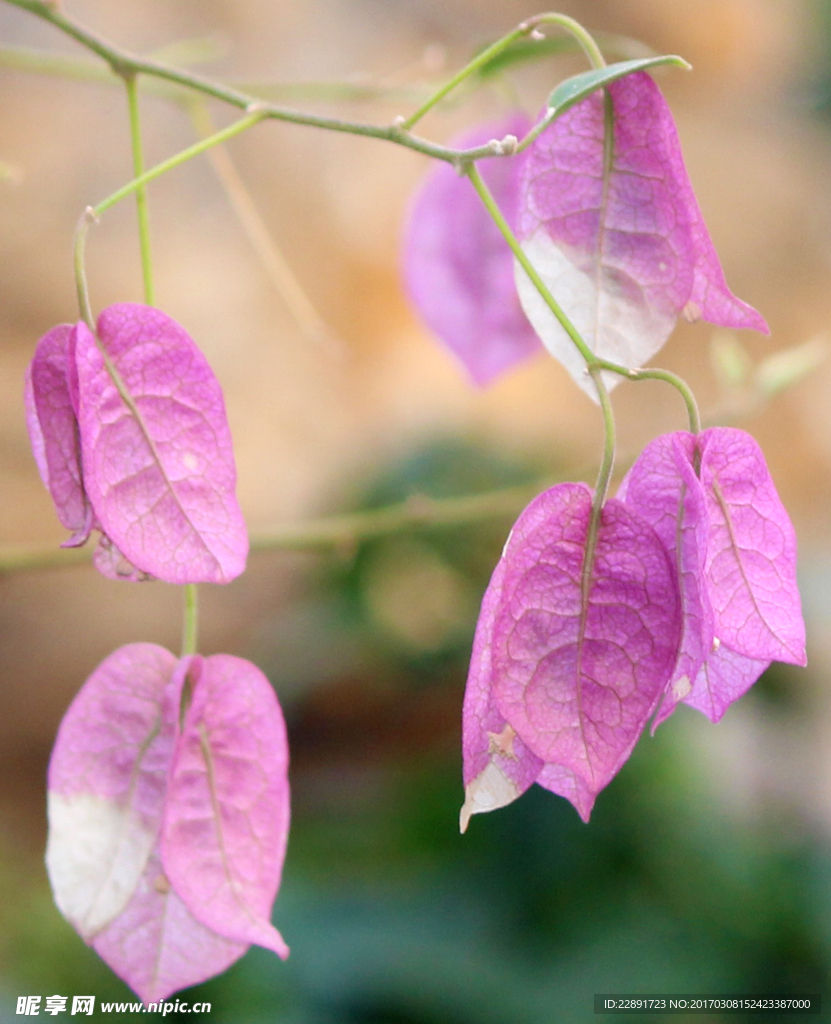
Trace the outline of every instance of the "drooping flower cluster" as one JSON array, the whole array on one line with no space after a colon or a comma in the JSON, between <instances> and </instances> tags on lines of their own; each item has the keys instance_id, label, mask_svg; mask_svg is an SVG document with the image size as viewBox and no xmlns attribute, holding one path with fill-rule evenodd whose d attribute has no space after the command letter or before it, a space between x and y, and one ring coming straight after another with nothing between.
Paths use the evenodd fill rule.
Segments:
<instances>
[{"instance_id":1,"label":"drooping flower cluster","mask_svg":"<svg viewBox=\"0 0 831 1024\"><path fill-rule=\"evenodd\" d=\"M255 665L228 655L180 658L153 643L134 643L116 650L93 672L72 703L61 724L49 767L47 864L57 906L85 940L148 1003L224 970L256 942L285 958L289 950L270 921L271 906L279 886L289 827L288 754L284 721L272 687Z\"/></svg>"},{"instance_id":2,"label":"drooping flower cluster","mask_svg":"<svg viewBox=\"0 0 831 1024\"><path fill-rule=\"evenodd\" d=\"M594 354L631 368L643 366L665 343L680 316L733 328L750 328L767 333L767 324L757 311L731 294L687 175L672 115L654 80L644 71L620 79L608 88L615 116L611 156L606 157L604 99L597 91L553 122L529 150L522 172L519 235L524 250L549 289L568 311L571 320ZM546 346L593 399L597 396L576 348L520 267L515 276L524 309ZM615 387L622 378L606 373L606 386Z\"/></svg>"},{"instance_id":3,"label":"drooping flower cluster","mask_svg":"<svg viewBox=\"0 0 831 1024\"><path fill-rule=\"evenodd\" d=\"M537 272L595 355L631 368L642 366L665 342L680 315L728 327L768 331L764 318L730 292L686 172L671 112L650 75L639 71L608 86L614 112L613 142L606 146L604 102L600 91L592 94L555 119L522 154L481 161L482 175ZM475 381L483 384L536 349L523 328L501 329L504 322L515 324L515 289L527 316L543 343L593 399L597 396L575 345L512 255L468 181L444 166L432 170L415 204L407 235L405 272L411 296L429 326L464 363ZM459 141L473 146L524 123L517 113ZM621 378L605 374L606 387L614 387Z\"/></svg>"},{"instance_id":4,"label":"drooping flower cluster","mask_svg":"<svg viewBox=\"0 0 831 1024\"><path fill-rule=\"evenodd\" d=\"M155 644L136 643L117 649L89 677L62 720L49 768L47 865L57 905L85 941L148 1003L223 971L255 942L286 958L288 949L269 919L279 884L289 828L288 751L283 717L272 687L254 664L228 655L177 657ZM101 312L95 335L85 323L55 327L40 340L26 378L27 419L36 461L63 525L74 533L66 545L82 545L96 529L101 535L93 562L106 577L135 581L156 578L172 583L227 582L243 572L248 550L247 531L234 493L236 472L221 388L200 351L184 330L164 313L146 306L120 303Z\"/></svg>"},{"instance_id":5,"label":"drooping flower cluster","mask_svg":"<svg viewBox=\"0 0 831 1024\"><path fill-rule=\"evenodd\" d=\"M63 525L74 533L65 546L83 545L95 529L102 534L93 559L98 570L110 578L135 580L155 577L170 583L229 582L244 570L248 549L247 531L235 495L236 471L221 389L205 358L184 330L161 311L142 305L124 303L108 307L99 315L96 335L82 322L54 327L39 342L26 379L27 421L36 461Z\"/></svg>"},{"instance_id":6,"label":"drooping flower cluster","mask_svg":"<svg viewBox=\"0 0 831 1024\"><path fill-rule=\"evenodd\" d=\"M587 821L596 797L623 765L650 718L657 713L656 726L683 700L715 720L752 685L773 659L804 665L805 636L795 575L796 547L793 529L774 487L759 447L748 434L733 428L713 428L696 437L688 432L665 435L652 442L633 466L615 498L604 504L596 537L590 537L592 494L584 484L559 484L533 500L516 522L482 602L463 711L465 805L461 814L464 829L471 814L505 806L535 782L569 799Z\"/></svg>"},{"instance_id":7,"label":"drooping flower cluster","mask_svg":"<svg viewBox=\"0 0 831 1024\"><path fill-rule=\"evenodd\" d=\"M471 814L507 805L535 781L570 800L586 820L598 794L619 770L651 717L656 728L682 700L717 721L774 660L805 664L805 637L796 582L794 533L755 441L740 430L717 428L699 434L674 433L652 441L594 522L592 492L583 484L560 484L535 499L516 522L482 602L463 709L464 805L460 821L464 830ZM672 116L651 76L637 70L567 106L522 154L498 160L514 167L496 172L483 160L481 173L538 277L592 353L623 368L640 368L662 346L680 316L730 327L768 331L762 316L730 292L686 173ZM572 338L495 228L469 183L444 168L432 172L415 205L408 236L406 273L411 295L426 321L482 384L533 350L522 330L503 328L515 311L513 280L524 312L545 346L596 401L598 391ZM461 141L473 146L523 123L519 114ZM615 387L621 376L603 370L605 387ZM470 227L465 235L454 229L463 216Z\"/></svg>"}]
</instances>

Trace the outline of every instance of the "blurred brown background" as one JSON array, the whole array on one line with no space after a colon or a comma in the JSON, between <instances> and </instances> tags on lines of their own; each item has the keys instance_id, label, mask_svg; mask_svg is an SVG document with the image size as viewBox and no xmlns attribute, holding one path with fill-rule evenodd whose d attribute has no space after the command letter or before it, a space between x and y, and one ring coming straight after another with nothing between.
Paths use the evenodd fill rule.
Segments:
<instances>
[{"instance_id":1,"label":"blurred brown background","mask_svg":"<svg viewBox=\"0 0 831 1024\"><path fill-rule=\"evenodd\" d=\"M408 198L427 166L427 159L389 144L269 122L231 143L231 155L272 236L330 333L322 340L300 326L258 259L205 156L154 182L149 191L158 305L182 323L205 351L224 387L236 450L241 504L252 531L358 505L372 483L438 440L450 439L539 475L594 463L601 441L597 411L551 360L539 356L484 392L473 391L452 359L427 335L406 303L399 277L399 241ZM831 301L831 131L824 108L831 71L827 10L819 0L563 0L559 8L598 32L621 35L690 60L694 71L661 73L659 80L676 116L689 172L732 289L766 316L773 335L741 337L752 362L828 332ZM132 176L125 101L119 89L12 70L0 64L0 279L0 546L58 544L64 538L30 455L22 408L22 375L38 337L55 323L76 319L70 245L79 214ZM134 52L151 53L183 40L208 40L215 53L199 70L226 80L277 83L337 82L399 88L392 101L289 97L287 104L382 123L410 110L423 90L534 10L523 0L271 0L129 1L64 0L72 16ZM760 442L800 535L811 669L788 678L800 705L785 729L756 705L735 708L717 729L690 713L683 739L722 807L747 819L772 806L796 817L823 842L831 835L831 604L831 362L741 420ZM326 802L328 772L371 759L373 750L402 742L414 758L435 747L454 758L461 676L447 690L414 697L373 681L374 654L308 611L309 580L349 567L350 552L332 556L254 553L246 576L226 588L203 588L202 648L251 656L269 669L281 695L296 711L297 798ZM118 644L140 639L178 647L180 596L171 586L112 584L84 566L0 575L0 856L3 890L43 892L44 772L54 732L69 700L96 663ZM435 634L470 627L479 596L416 538L371 562L364 603L383 628L428 650ZM93 305L142 300L133 206L128 201L92 229L87 250ZM529 65L428 117L422 132L441 140L517 96L533 113L559 78L582 68L575 56ZM737 397L720 390L711 360L712 326L681 324L658 361L690 379L707 415L735 414ZM656 433L683 427L683 407L668 388L645 382L615 391L622 453L635 452ZM142 104L147 162L156 162L194 141L194 126L179 105L149 95ZM0 44L83 56L81 49L25 12L0 3ZM14 978L18 921L8 920L7 958ZM218 104L211 111L221 124L230 114Z\"/></svg>"}]
</instances>

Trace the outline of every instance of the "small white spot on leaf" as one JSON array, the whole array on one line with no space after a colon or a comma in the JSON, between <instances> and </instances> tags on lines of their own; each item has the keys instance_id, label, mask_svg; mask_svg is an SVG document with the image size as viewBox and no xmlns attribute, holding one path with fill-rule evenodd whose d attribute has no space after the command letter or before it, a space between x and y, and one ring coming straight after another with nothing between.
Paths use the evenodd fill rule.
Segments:
<instances>
[{"instance_id":1,"label":"small white spot on leaf","mask_svg":"<svg viewBox=\"0 0 831 1024\"><path fill-rule=\"evenodd\" d=\"M498 733L488 732L489 753L496 754L515 760L518 760L514 749L513 742L516 737L516 732L510 725L506 723L503 729Z\"/></svg>"},{"instance_id":2,"label":"small white spot on leaf","mask_svg":"<svg viewBox=\"0 0 831 1024\"><path fill-rule=\"evenodd\" d=\"M690 678L686 675L682 675L672 684L672 692L675 702L684 700L692 690L692 684Z\"/></svg>"}]
</instances>

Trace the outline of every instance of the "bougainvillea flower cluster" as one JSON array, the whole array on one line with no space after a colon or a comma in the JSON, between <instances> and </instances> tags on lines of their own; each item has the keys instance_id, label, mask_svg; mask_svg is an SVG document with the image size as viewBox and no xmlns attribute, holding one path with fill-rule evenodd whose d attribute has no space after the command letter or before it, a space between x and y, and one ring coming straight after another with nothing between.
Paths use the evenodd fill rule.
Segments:
<instances>
[{"instance_id":1,"label":"bougainvillea flower cluster","mask_svg":"<svg viewBox=\"0 0 831 1024\"><path fill-rule=\"evenodd\" d=\"M650 444L628 474L617 497L604 504L595 537L589 536L593 494L584 484L559 484L536 498L518 518L483 599L464 704L463 743L466 801L461 815L464 829L471 814L506 805L535 782L569 799L586 821L598 795L625 762L649 719L658 711L657 725L683 700L717 721L730 703L742 695L773 659L804 665L805 636L795 575L796 549L793 529L755 440L736 428L713 428L696 437L688 432L665 435Z\"/></svg>"},{"instance_id":2,"label":"bougainvillea flower cluster","mask_svg":"<svg viewBox=\"0 0 831 1024\"><path fill-rule=\"evenodd\" d=\"M79 933L145 1002L161 1000L172 992L223 971L255 943L286 957L289 951L269 917L280 880L289 826L288 751L284 721L272 687L254 664L228 655L177 657L153 643L136 643L117 649L91 675L70 706L60 727L49 768L47 867L58 907Z\"/></svg>"},{"instance_id":3,"label":"bougainvillea flower cluster","mask_svg":"<svg viewBox=\"0 0 831 1024\"><path fill-rule=\"evenodd\" d=\"M743 431L717 427L698 434L678 432L655 439L631 468L614 499L603 501L613 460L606 458L596 494L583 483L561 483L535 498L514 526L482 602L463 709L464 830L471 815L509 804L534 782L566 798L587 821L598 794L620 770L650 720L656 728L684 701L716 722L774 660L805 664L805 636L795 575L796 539L757 444ZM289 950L271 921L289 830L288 750L282 713L271 685L254 664L228 655L175 655L153 643L135 643L117 649L89 676L60 725L49 769L47 865L57 905L87 943L148 1003L221 972L255 943L285 958ZM443 164L430 176L413 204L405 253L407 288L426 321L481 386L544 345L595 399L619 380L604 366L602 378L587 374L587 351L622 368L640 368L663 344L679 317L767 331L763 317L730 292L686 174L672 117L651 77L622 63L603 92L571 91L569 102L543 112L548 125L522 153L514 139L528 134L529 120L517 112L455 140L460 149L499 140L480 172L516 239L509 244L463 173ZM93 561L102 574L116 579L227 583L244 571L249 541L236 497L232 446L220 386L193 340L169 316L147 306L120 303L103 310L97 322L58 326L41 338L28 371L25 398L33 454L73 547L100 533ZM514 254L520 244L543 285L534 285ZM615 439L606 415L607 452ZM187 619L188 652L196 620Z\"/></svg>"},{"instance_id":4,"label":"bougainvillea flower cluster","mask_svg":"<svg viewBox=\"0 0 831 1024\"><path fill-rule=\"evenodd\" d=\"M96 335L83 322L55 327L40 340L26 378L27 421L36 461L63 525L73 533L66 546L83 545L94 529L102 533L93 561L105 576L133 580L154 577L170 583L228 582L244 570L248 549L247 531L235 495L236 470L221 388L204 357L184 329L161 311L142 305L124 303L107 307L98 318Z\"/></svg>"},{"instance_id":5,"label":"bougainvillea flower cluster","mask_svg":"<svg viewBox=\"0 0 831 1024\"><path fill-rule=\"evenodd\" d=\"M156 644L136 643L117 649L93 672L76 697L61 724L49 767L47 867L58 907L83 938L148 1003L223 971L255 943L286 957L289 950L269 919L279 885L289 826L288 752L284 720L273 689L254 664L228 655L177 657ZM85 322L55 327L40 340L27 374L25 395L29 430L37 463L61 521L73 533L67 545L82 545L94 529L101 533L94 564L106 576L134 581L155 577L171 583L228 582L244 570L248 547L247 531L235 496L235 466L221 389L203 355L183 329L164 313L146 306L119 303L102 311L94 334Z\"/></svg>"},{"instance_id":6,"label":"bougainvillea flower cluster","mask_svg":"<svg viewBox=\"0 0 831 1024\"><path fill-rule=\"evenodd\" d=\"M638 71L608 86L614 128L608 138L603 91L595 92L558 116L522 154L481 161L482 174L535 270L591 350L600 357L633 369L644 365L665 343L678 318L700 319L724 326L769 331L761 315L731 293L690 184L671 112L650 75ZM468 182L442 166L431 173L415 205L406 248L406 273L411 297L427 323L464 363L475 380L483 384L536 349L515 309L510 277L514 272L514 259ZM544 345L593 399L597 396L581 355L520 264L515 264L516 286L523 309ZM481 144L519 122L519 114L462 139L468 145ZM604 374L607 387L617 386L620 376Z\"/></svg>"}]
</instances>

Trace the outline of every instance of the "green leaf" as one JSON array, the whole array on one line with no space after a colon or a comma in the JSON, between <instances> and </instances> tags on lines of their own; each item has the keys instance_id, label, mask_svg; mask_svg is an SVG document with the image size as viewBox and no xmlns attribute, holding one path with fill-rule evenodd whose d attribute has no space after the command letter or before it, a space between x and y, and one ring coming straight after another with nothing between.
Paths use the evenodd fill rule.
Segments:
<instances>
[{"instance_id":1,"label":"green leaf","mask_svg":"<svg viewBox=\"0 0 831 1024\"><path fill-rule=\"evenodd\" d=\"M763 360L756 370L755 381L757 391L766 398L770 398L809 376L828 359L829 349L827 341L821 337L816 337L797 345L774 353Z\"/></svg>"},{"instance_id":2,"label":"green leaf","mask_svg":"<svg viewBox=\"0 0 831 1024\"><path fill-rule=\"evenodd\" d=\"M579 52L579 44L570 36L552 36L541 40L521 39L515 41L480 67L478 73L482 79L488 79L515 65L548 57Z\"/></svg>"},{"instance_id":3,"label":"green leaf","mask_svg":"<svg viewBox=\"0 0 831 1024\"><path fill-rule=\"evenodd\" d=\"M732 331L719 331L714 334L711 343L711 357L714 370L719 382L724 389L739 389L745 386L752 371L752 360L747 350Z\"/></svg>"},{"instance_id":4,"label":"green leaf","mask_svg":"<svg viewBox=\"0 0 831 1024\"><path fill-rule=\"evenodd\" d=\"M573 36L552 36L539 40L524 38L516 40L477 70L481 79L489 79L513 66L549 57L582 52L580 44ZM609 33L596 33L594 38L604 53L627 59L654 56L654 51L643 43L625 36Z\"/></svg>"},{"instance_id":5,"label":"green leaf","mask_svg":"<svg viewBox=\"0 0 831 1024\"><path fill-rule=\"evenodd\" d=\"M635 72L662 65L671 65L689 70L691 66L682 57L675 55L664 55L655 57L634 59L612 64L600 69L596 69L576 75L561 82L550 94L548 104L550 110L555 110L560 114L582 100L596 90L605 87L626 76Z\"/></svg>"}]
</instances>

